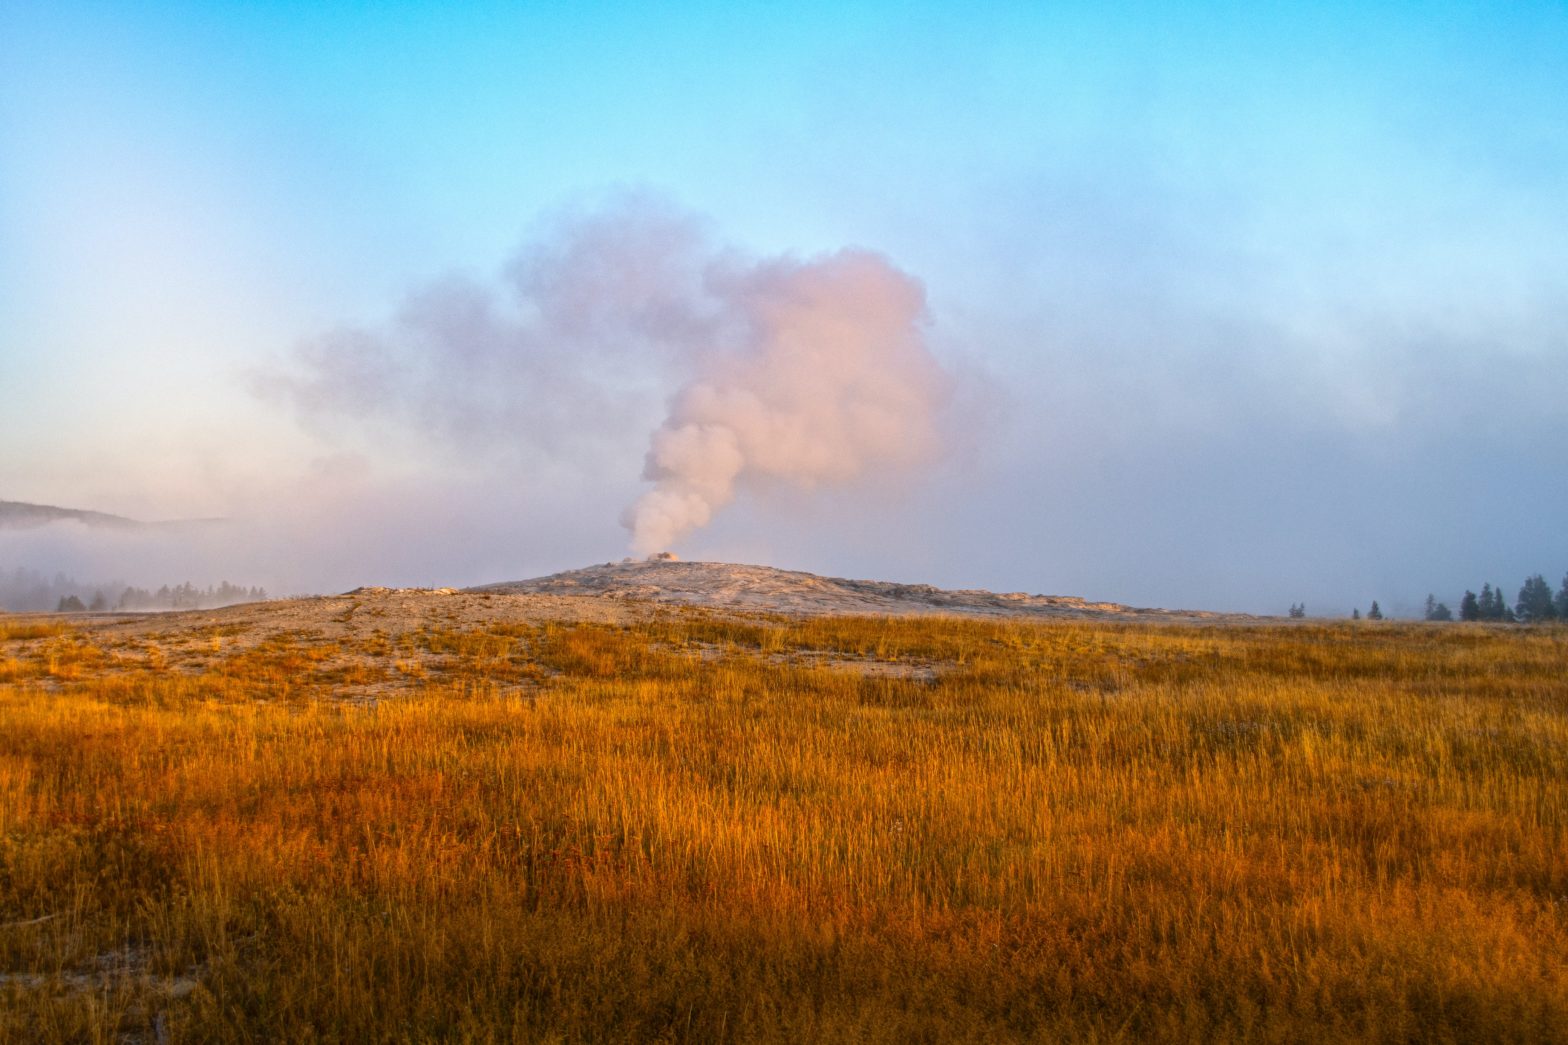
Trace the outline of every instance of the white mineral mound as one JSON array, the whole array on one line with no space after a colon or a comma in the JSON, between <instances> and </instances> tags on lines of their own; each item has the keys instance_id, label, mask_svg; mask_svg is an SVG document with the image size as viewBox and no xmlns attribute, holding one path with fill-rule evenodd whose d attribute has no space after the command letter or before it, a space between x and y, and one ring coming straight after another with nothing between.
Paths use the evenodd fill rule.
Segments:
<instances>
[{"instance_id":1,"label":"white mineral mound","mask_svg":"<svg viewBox=\"0 0 1568 1045\"><path fill-rule=\"evenodd\" d=\"M469 590L502 594L542 594L637 600L802 615L835 614L955 614L995 617L1099 617L1118 616L1213 617L1206 613L1141 609L1073 597L967 590L943 590L929 585L824 577L808 573L759 566L659 559L608 563L527 580L494 584Z\"/></svg>"}]
</instances>

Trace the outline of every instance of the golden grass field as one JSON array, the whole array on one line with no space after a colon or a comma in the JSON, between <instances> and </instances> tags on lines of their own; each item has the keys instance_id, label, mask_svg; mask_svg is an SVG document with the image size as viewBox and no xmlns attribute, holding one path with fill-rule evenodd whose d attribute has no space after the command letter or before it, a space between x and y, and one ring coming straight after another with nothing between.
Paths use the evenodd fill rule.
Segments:
<instances>
[{"instance_id":1,"label":"golden grass field","mask_svg":"<svg viewBox=\"0 0 1568 1045\"><path fill-rule=\"evenodd\" d=\"M213 626L199 664L145 636L118 637L89 623L0 620L0 1040L113 1042L648 1041L1568 1041L1568 630L1457 625L1008 623L936 619L746 620L687 610L627 623L462 623L377 633L357 649L301 632L240 644L236 626Z\"/></svg>"}]
</instances>

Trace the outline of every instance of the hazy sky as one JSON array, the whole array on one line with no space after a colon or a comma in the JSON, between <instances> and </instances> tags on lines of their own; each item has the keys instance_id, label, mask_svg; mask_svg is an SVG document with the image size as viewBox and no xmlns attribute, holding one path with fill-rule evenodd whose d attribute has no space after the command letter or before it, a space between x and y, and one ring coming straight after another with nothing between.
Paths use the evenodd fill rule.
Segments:
<instances>
[{"instance_id":1,"label":"hazy sky","mask_svg":"<svg viewBox=\"0 0 1568 1045\"><path fill-rule=\"evenodd\" d=\"M533 575L626 554L622 512L648 490L643 460L670 398L699 378L757 302L711 286L718 270L791 288L850 247L924 294L910 342L948 373L935 424L945 447L917 465L798 481L742 474L737 498L675 550L836 573L1185 606L1340 613L1378 597L1386 608L1546 570L1556 586L1568 558L1568 6L1519 2L1482 4L999 4L641 4L0 4L0 497L153 517L230 515L240 535L186 563L179 549L106 548L70 531L0 539L0 566L189 574L305 590L369 583L472 583Z\"/></svg>"}]
</instances>

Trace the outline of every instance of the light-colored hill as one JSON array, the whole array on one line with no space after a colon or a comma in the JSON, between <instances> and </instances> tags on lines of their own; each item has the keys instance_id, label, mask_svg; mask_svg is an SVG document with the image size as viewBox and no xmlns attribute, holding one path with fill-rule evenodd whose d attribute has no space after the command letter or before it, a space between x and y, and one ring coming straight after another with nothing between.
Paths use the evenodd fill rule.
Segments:
<instances>
[{"instance_id":1,"label":"light-colored hill","mask_svg":"<svg viewBox=\"0 0 1568 1045\"><path fill-rule=\"evenodd\" d=\"M469 590L501 594L540 594L632 600L801 615L888 614L953 614L994 617L1087 618L1123 617L1152 618L1212 618L1220 615L1199 612L1133 608L1113 603L1087 601L1079 597L990 592L983 590L944 590L929 585L824 577L804 572L740 564L655 560L608 563L532 579L487 585Z\"/></svg>"}]
</instances>

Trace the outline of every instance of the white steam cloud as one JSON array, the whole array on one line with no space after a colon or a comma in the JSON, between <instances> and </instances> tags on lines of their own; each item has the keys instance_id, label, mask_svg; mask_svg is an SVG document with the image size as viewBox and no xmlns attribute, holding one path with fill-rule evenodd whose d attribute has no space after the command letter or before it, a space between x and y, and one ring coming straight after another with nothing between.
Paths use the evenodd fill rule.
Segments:
<instances>
[{"instance_id":1,"label":"white steam cloud","mask_svg":"<svg viewBox=\"0 0 1568 1045\"><path fill-rule=\"evenodd\" d=\"M669 416L653 434L643 476L657 484L629 509L625 518L637 554L664 550L709 521L747 481L779 481L801 488L853 482L871 470L907 469L932 459L940 447L936 419L949 394L949 379L923 338L924 298L920 285L873 252L847 250L807 262L776 260L711 273L706 285L730 320L714 327L737 340L700 355L706 365L674 396Z\"/></svg>"},{"instance_id":2,"label":"white steam cloud","mask_svg":"<svg viewBox=\"0 0 1568 1045\"><path fill-rule=\"evenodd\" d=\"M444 444L466 463L494 457L522 469L571 463L595 471L633 457L654 424L643 477L655 484L623 516L636 552L664 551L704 524L749 485L806 490L910 470L937 457L943 443L938 424L952 380L927 347L924 293L919 283L876 253L853 249L808 259L756 259L711 243L699 221L655 200L635 195L598 211L575 213L548 226L509 263L498 288L449 277L413 294L385 327L334 331L303 346L289 365L254 375L258 392L290 403L315 429L332 430L349 421L404 431L420 454ZM657 403L673 389L667 417L658 425Z\"/></svg>"}]
</instances>

